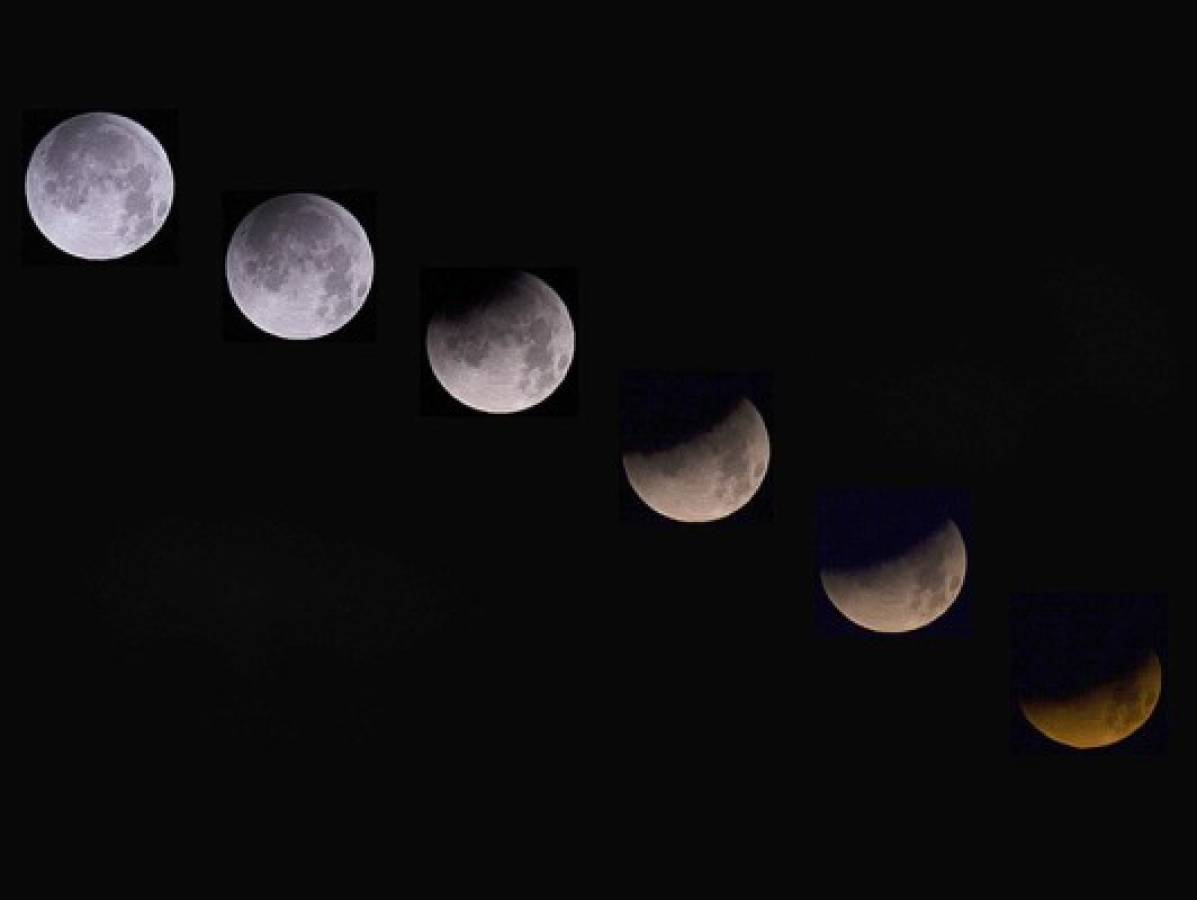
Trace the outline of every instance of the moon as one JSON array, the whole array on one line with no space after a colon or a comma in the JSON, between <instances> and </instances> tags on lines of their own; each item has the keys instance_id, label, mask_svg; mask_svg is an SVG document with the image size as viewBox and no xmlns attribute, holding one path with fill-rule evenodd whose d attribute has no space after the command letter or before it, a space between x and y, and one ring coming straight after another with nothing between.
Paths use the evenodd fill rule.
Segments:
<instances>
[{"instance_id":1,"label":"moon","mask_svg":"<svg viewBox=\"0 0 1197 900\"><path fill-rule=\"evenodd\" d=\"M372 249L363 228L348 210L323 196L307 193L293 193L271 198L251 211L237 226L226 253L226 278L234 301L246 318L262 331L284 339L310 339L323 337L346 325L360 310L371 287L374 265Z\"/></svg>"},{"instance_id":2,"label":"moon","mask_svg":"<svg viewBox=\"0 0 1197 900\"><path fill-rule=\"evenodd\" d=\"M823 569L820 576L825 592L837 609L852 622L869 630L887 633L907 632L926 626L944 614L957 598L963 585L966 569L965 543L955 522L949 518L940 527L896 557L854 569Z\"/></svg>"},{"instance_id":3,"label":"moon","mask_svg":"<svg viewBox=\"0 0 1197 900\"><path fill-rule=\"evenodd\" d=\"M433 374L448 393L464 405L488 413L511 413L525 410L547 399L565 378L574 356L575 332L567 308L556 292L543 280L523 271L493 288L461 314L436 313L426 330L426 350Z\"/></svg>"},{"instance_id":4,"label":"moon","mask_svg":"<svg viewBox=\"0 0 1197 900\"><path fill-rule=\"evenodd\" d=\"M1076 749L1090 749L1108 746L1124 739L1139 729L1152 715L1158 703L1162 688L1162 671L1159 657L1151 651L1139 664L1113 678L1066 697L1021 697L1018 703L1029 724L1049 739Z\"/></svg>"},{"instance_id":5,"label":"moon","mask_svg":"<svg viewBox=\"0 0 1197 900\"><path fill-rule=\"evenodd\" d=\"M652 509L663 516L683 523L705 523L730 516L749 502L761 485L769 464L770 446L767 428L757 408L747 398L741 398L728 415L708 431L678 445L656 452L626 452L623 457L624 468L631 485L639 497Z\"/></svg>"},{"instance_id":6,"label":"moon","mask_svg":"<svg viewBox=\"0 0 1197 900\"><path fill-rule=\"evenodd\" d=\"M110 113L96 112L77 115L58 124L38 142L28 165L25 182L26 203L37 229L55 246L69 255L88 260L109 260L125 256L141 248L157 234L171 209L174 191L173 172L163 147L149 131L133 120Z\"/></svg>"}]
</instances>

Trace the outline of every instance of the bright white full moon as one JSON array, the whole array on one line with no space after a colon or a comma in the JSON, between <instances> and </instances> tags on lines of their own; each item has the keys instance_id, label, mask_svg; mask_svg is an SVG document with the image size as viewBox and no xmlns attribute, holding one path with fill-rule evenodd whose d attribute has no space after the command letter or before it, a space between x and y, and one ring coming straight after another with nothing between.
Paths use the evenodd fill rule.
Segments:
<instances>
[{"instance_id":1,"label":"bright white full moon","mask_svg":"<svg viewBox=\"0 0 1197 900\"><path fill-rule=\"evenodd\" d=\"M29 161L25 184L27 205L35 225L50 242L67 254L89 260L107 260L125 256L141 248L156 235L170 211L174 190L173 174L165 151L155 137L137 122L114 114L97 112L78 115L63 121L42 138Z\"/></svg>"}]
</instances>

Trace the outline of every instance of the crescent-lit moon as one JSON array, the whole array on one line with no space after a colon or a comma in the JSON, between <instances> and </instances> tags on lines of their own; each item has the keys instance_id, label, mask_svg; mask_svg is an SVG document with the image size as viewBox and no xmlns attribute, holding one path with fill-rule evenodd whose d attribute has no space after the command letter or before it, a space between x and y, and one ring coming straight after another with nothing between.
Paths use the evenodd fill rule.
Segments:
<instances>
[{"instance_id":1,"label":"crescent-lit moon","mask_svg":"<svg viewBox=\"0 0 1197 900\"><path fill-rule=\"evenodd\" d=\"M967 565L965 545L956 523L949 518L942 526L897 557L854 569L824 569L819 575L828 597L839 611L852 622L869 630L888 633L906 632L926 626L944 614L956 600L963 586Z\"/></svg>"},{"instance_id":2,"label":"crescent-lit moon","mask_svg":"<svg viewBox=\"0 0 1197 900\"><path fill-rule=\"evenodd\" d=\"M1075 749L1090 749L1108 746L1123 740L1136 731L1151 717L1158 703L1162 688L1162 668L1157 654L1151 651L1138 665L1117 677L1067 697L1022 697L1019 701L1020 708L1029 723L1047 738Z\"/></svg>"},{"instance_id":3,"label":"crescent-lit moon","mask_svg":"<svg viewBox=\"0 0 1197 900\"><path fill-rule=\"evenodd\" d=\"M324 337L347 324L363 306L373 280L374 256L364 229L348 210L322 195L294 193L270 198L246 215L233 234L226 255L226 280L235 303L248 320L264 332L286 339L310 339Z\"/></svg>"},{"instance_id":4,"label":"crescent-lit moon","mask_svg":"<svg viewBox=\"0 0 1197 900\"><path fill-rule=\"evenodd\" d=\"M523 411L545 400L564 381L574 355L575 339L573 324L564 302L548 284L532 274L521 272L499 284L460 315L437 314L430 320L426 334L426 350L433 374L448 393L464 405L488 413L511 413Z\"/></svg>"},{"instance_id":5,"label":"crescent-lit moon","mask_svg":"<svg viewBox=\"0 0 1197 900\"><path fill-rule=\"evenodd\" d=\"M639 497L652 509L663 516L683 523L704 523L730 516L749 502L761 485L769 464L770 446L767 428L758 410L747 398L740 400L725 418L708 431L674 447L653 453L629 452L624 454L623 463L629 482Z\"/></svg>"},{"instance_id":6,"label":"crescent-lit moon","mask_svg":"<svg viewBox=\"0 0 1197 900\"><path fill-rule=\"evenodd\" d=\"M171 208L174 192L173 173L165 151L153 134L133 120L118 115L100 112L77 115L60 123L39 141L26 170L25 189L29 213L40 232L63 252L86 260L109 260L129 255L149 242L160 229Z\"/></svg>"}]
</instances>

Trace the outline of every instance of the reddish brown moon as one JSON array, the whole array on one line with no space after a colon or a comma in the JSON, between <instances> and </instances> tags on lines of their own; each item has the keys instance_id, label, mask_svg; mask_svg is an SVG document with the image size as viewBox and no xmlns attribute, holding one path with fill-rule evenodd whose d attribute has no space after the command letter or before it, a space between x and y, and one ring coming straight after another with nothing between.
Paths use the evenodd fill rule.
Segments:
<instances>
[{"instance_id":1,"label":"reddish brown moon","mask_svg":"<svg viewBox=\"0 0 1197 900\"><path fill-rule=\"evenodd\" d=\"M1078 749L1090 749L1108 746L1126 739L1150 719L1158 703L1162 689L1162 668L1158 655L1151 651L1137 665L1115 677L1064 697L1026 696L1020 699L1020 707L1028 722L1043 735L1058 743Z\"/></svg>"}]
</instances>

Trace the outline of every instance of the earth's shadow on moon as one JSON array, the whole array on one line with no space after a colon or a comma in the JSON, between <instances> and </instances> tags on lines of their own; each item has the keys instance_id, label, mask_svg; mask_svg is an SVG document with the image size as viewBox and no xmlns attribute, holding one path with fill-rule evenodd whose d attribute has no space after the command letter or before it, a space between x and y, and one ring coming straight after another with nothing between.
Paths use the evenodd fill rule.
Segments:
<instances>
[{"instance_id":1,"label":"earth's shadow on moon","mask_svg":"<svg viewBox=\"0 0 1197 900\"><path fill-rule=\"evenodd\" d=\"M102 112L130 119L149 131L160 144L173 170L174 190L169 211L152 237L145 244L128 254L103 260L102 264L107 268L122 266L178 266L181 259L179 235L180 204L187 202L179 188L185 181L179 170L179 114L175 109L106 107L101 110L90 108L41 108L24 110L22 116L21 153L22 172L27 167L39 143L50 131L73 117L87 113ZM26 208L21 216L20 259L22 266L95 266L97 261L76 256L64 251L50 242L40 230Z\"/></svg>"},{"instance_id":2,"label":"earth's shadow on moon","mask_svg":"<svg viewBox=\"0 0 1197 900\"><path fill-rule=\"evenodd\" d=\"M524 275L531 275L549 287L564 306L573 330L573 346L572 357L561 381L541 400L515 412L516 418L536 417L563 418L577 416L579 401L578 378L579 354L583 354L584 331L579 319L579 271L574 267L467 267L425 266L420 271L420 318L415 351L420 362L420 411L422 415L437 417L485 418L494 421L495 414L469 405L454 397L439 380L432 367L427 344L429 325L435 318L458 324L484 307Z\"/></svg>"},{"instance_id":3,"label":"earth's shadow on moon","mask_svg":"<svg viewBox=\"0 0 1197 900\"><path fill-rule=\"evenodd\" d=\"M224 341L236 343L265 343L309 345L313 343L370 343L376 341L378 300L380 294L380 269L383 276L381 285L385 290L385 267L378 264L379 256L376 217L376 193L365 190L325 190L319 187L295 186L266 190L248 190L226 191L223 196L223 227L220 258L215 268L222 296L221 331ZM333 202L351 214L361 227L374 255L374 266L369 290L360 306L344 324L315 339L296 340L284 338L266 332L253 323L239 307L229 287L224 255L238 228L249 214L268 201L290 193L314 194Z\"/></svg>"},{"instance_id":4,"label":"earth's shadow on moon","mask_svg":"<svg viewBox=\"0 0 1197 900\"><path fill-rule=\"evenodd\" d=\"M632 371L621 375L619 389L619 419L620 453L615 462L621 486L621 519L627 523L672 527L677 524L650 508L631 486L623 460L627 454L638 453L649 455L684 445L724 424L744 400L749 400L763 419L767 435L772 443L771 377L765 373L732 373L726 374ZM731 515L702 523L704 528L736 526L744 523L769 521L772 515L773 465L770 461L761 481L748 501Z\"/></svg>"},{"instance_id":5,"label":"earth's shadow on moon","mask_svg":"<svg viewBox=\"0 0 1197 900\"><path fill-rule=\"evenodd\" d=\"M966 491L947 488L901 487L861 487L857 488L824 488L818 492L815 506L816 554L814 573L817 631L825 636L876 634L848 620L829 597L819 574L825 571L857 571L902 558L919 545L942 531L949 520L955 523L963 539L966 555L969 547L970 501ZM966 634L970 631L967 604L971 574L966 563L963 582L958 593L942 613L924 625L899 635L938 633L947 634Z\"/></svg>"},{"instance_id":6,"label":"earth's shadow on moon","mask_svg":"<svg viewBox=\"0 0 1197 900\"><path fill-rule=\"evenodd\" d=\"M458 320L487 303L497 294L514 283L523 270L512 268L472 268L452 269L426 268L421 272L422 328L426 329L429 322L434 316L441 316L451 320Z\"/></svg>"},{"instance_id":7,"label":"earth's shadow on moon","mask_svg":"<svg viewBox=\"0 0 1197 900\"><path fill-rule=\"evenodd\" d=\"M818 554L820 567L840 569L871 565L900 555L941 528L946 519L962 517L961 499L950 492L894 489L837 489L820 491L818 502Z\"/></svg>"}]
</instances>

